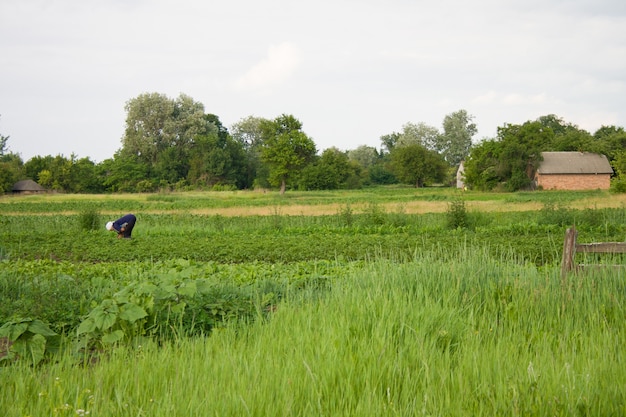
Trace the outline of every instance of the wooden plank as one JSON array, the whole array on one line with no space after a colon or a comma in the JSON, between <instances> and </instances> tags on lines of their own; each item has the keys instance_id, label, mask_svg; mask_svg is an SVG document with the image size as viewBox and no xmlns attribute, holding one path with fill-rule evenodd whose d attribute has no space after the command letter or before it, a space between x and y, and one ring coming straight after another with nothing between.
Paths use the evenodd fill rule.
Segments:
<instances>
[{"instance_id":1,"label":"wooden plank","mask_svg":"<svg viewBox=\"0 0 626 417\"><path fill-rule=\"evenodd\" d=\"M586 253L626 253L626 243L622 242L603 242L597 243L576 244L576 251Z\"/></svg>"},{"instance_id":2,"label":"wooden plank","mask_svg":"<svg viewBox=\"0 0 626 417\"><path fill-rule=\"evenodd\" d=\"M577 264L577 271L598 271L608 269L606 268L612 269L617 272L617 271L626 270L626 265L602 265L598 264L592 265L579 264L578 266Z\"/></svg>"}]
</instances>

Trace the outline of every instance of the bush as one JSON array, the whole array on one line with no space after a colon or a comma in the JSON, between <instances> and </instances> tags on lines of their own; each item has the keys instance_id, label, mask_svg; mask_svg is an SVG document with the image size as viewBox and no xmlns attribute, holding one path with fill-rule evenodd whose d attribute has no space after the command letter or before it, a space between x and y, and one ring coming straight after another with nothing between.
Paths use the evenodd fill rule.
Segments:
<instances>
[{"instance_id":1,"label":"bush","mask_svg":"<svg viewBox=\"0 0 626 417\"><path fill-rule=\"evenodd\" d=\"M466 208L465 203L461 198L457 198L449 203L447 209L447 225L449 229L467 228L468 224L468 217Z\"/></svg>"},{"instance_id":2,"label":"bush","mask_svg":"<svg viewBox=\"0 0 626 417\"><path fill-rule=\"evenodd\" d=\"M81 229L87 231L96 230L100 228L100 214L98 210L91 208L87 208L80 212L79 217L79 222Z\"/></svg>"},{"instance_id":3,"label":"bush","mask_svg":"<svg viewBox=\"0 0 626 417\"><path fill-rule=\"evenodd\" d=\"M621 176L612 179L610 187L610 191L616 193L626 193L626 179Z\"/></svg>"}]
</instances>

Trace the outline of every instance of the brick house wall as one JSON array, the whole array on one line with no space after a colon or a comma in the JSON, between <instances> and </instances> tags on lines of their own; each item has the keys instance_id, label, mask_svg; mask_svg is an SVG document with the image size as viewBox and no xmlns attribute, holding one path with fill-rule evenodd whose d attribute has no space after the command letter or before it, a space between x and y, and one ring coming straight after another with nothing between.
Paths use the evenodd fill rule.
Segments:
<instances>
[{"instance_id":1,"label":"brick house wall","mask_svg":"<svg viewBox=\"0 0 626 417\"><path fill-rule=\"evenodd\" d=\"M546 190L585 190L606 189L610 189L610 174L537 174L536 179L536 185Z\"/></svg>"}]
</instances>

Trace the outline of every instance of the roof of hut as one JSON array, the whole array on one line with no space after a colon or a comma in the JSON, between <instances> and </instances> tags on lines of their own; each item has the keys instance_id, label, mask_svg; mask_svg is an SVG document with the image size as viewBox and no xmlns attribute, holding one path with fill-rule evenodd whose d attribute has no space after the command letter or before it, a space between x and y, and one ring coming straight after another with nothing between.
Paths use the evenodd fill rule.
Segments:
<instances>
[{"instance_id":1,"label":"roof of hut","mask_svg":"<svg viewBox=\"0 0 626 417\"><path fill-rule=\"evenodd\" d=\"M583 152L542 152L543 159L537 171L541 174L612 174L613 170L605 155Z\"/></svg>"},{"instance_id":2,"label":"roof of hut","mask_svg":"<svg viewBox=\"0 0 626 417\"><path fill-rule=\"evenodd\" d=\"M25 179L27 180L22 180L17 182L13 185L12 190L13 192L30 191L45 191L45 188L40 185L34 181L30 179Z\"/></svg>"}]
</instances>

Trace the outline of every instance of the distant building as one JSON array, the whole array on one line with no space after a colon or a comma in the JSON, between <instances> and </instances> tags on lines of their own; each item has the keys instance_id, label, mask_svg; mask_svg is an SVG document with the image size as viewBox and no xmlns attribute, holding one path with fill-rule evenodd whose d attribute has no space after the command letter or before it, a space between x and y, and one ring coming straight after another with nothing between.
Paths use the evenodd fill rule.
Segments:
<instances>
[{"instance_id":1,"label":"distant building","mask_svg":"<svg viewBox=\"0 0 626 417\"><path fill-rule=\"evenodd\" d=\"M456 178L456 187L460 189L461 189L465 188L464 177L464 163L465 162L461 161L457 171Z\"/></svg>"},{"instance_id":2,"label":"distant building","mask_svg":"<svg viewBox=\"0 0 626 417\"><path fill-rule=\"evenodd\" d=\"M26 179L28 180L23 180L19 181L13 185L12 190L13 194L22 194L41 193L46 192L46 189L31 179Z\"/></svg>"},{"instance_id":3,"label":"distant building","mask_svg":"<svg viewBox=\"0 0 626 417\"><path fill-rule=\"evenodd\" d=\"M543 161L541 163L535 174L535 184L537 188L541 188L545 190L579 190L610 189L610 180L613 170L605 155L582 152L542 152Z\"/></svg>"}]
</instances>

